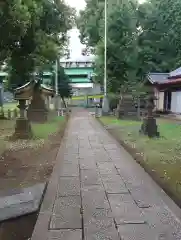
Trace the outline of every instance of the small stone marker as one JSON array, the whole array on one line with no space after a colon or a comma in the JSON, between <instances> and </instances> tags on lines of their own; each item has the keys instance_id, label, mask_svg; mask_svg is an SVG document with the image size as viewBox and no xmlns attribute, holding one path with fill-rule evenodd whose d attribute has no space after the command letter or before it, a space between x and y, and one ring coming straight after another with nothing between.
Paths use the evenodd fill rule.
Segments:
<instances>
[{"instance_id":1,"label":"small stone marker","mask_svg":"<svg viewBox=\"0 0 181 240\"><path fill-rule=\"evenodd\" d=\"M102 110L99 104L96 104L95 111L95 115L96 119L97 117L101 117L102 113Z\"/></svg>"},{"instance_id":2,"label":"small stone marker","mask_svg":"<svg viewBox=\"0 0 181 240\"><path fill-rule=\"evenodd\" d=\"M10 121L11 117L11 111L12 110L8 109L8 118Z\"/></svg>"},{"instance_id":3,"label":"small stone marker","mask_svg":"<svg viewBox=\"0 0 181 240\"><path fill-rule=\"evenodd\" d=\"M146 135L151 138L155 137L159 137L160 135L158 131L157 124L156 125L156 120L153 115L154 104L154 100L157 100L155 96L151 95L148 97L147 104L147 115L143 120L143 122L141 126L140 133L144 133L142 134Z\"/></svg>"}]
</instances>

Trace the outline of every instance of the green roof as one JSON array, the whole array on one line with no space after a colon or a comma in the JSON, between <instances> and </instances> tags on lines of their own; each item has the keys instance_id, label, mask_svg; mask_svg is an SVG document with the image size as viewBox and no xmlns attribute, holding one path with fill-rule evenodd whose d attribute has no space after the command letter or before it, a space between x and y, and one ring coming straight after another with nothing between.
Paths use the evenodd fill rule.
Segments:
<instances>
[{"instance_id":1,"label":"green roof","mask_svg":"<svg viewBox=\"0 0 181 240\"><path fill-rule=\"evenodd\" d=\"M90 80L87 78L74 78L72 79L70 78L71 83L90 83Z\"/></svg>"},{"instance_id":2,"label":"green roof","mask_svg":"<svg viewBox=\"0 0 181 240\"><path fill-rule=\"evenodd\" d=\"M93 69L91 68L66 68L65 71L66 74L70 76L73 75L87 75L91 73L93 73Z\"/></svg>"}]
</instances>

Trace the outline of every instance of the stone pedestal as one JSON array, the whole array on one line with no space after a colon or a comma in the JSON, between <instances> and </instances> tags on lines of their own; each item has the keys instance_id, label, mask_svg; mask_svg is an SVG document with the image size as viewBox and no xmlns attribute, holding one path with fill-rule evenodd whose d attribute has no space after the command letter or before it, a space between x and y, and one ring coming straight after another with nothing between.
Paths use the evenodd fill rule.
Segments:
<instances>
[{"instance_id":1,"label":"stone pedestal","mask_svg":"<svg viewBox=\"0 0 181 240\"><path fill-rule=\"evenodd\" d=\"M13 133L13 138L18 139L28 139L32 137L33 135L30 122L27 118L26 115L26 100L19 100L19 104L18 108L20 109L20 117L16 119L15 130L14 135Z\"/></svg>"},{"instance_id":2,"label":"stone pedestal","mask_svg":"<svg viewBox=\"0 0 181 240\"><path fill-rule=\"evenodd\" d=\"M43 123L47 121L48 119L48 110L44 109L30 109L32 110L28 112L28 117L29 121L34 122Z\"/></svg>"},{"instance_id":3,"label":"stone pedestal","mask_svg":"<svg viewBox=\"0 0 181 240\"><path fill-rule=\"evenodd\" d=\"M145 117L143 120L143 124L142 122L140 133L144 134L145 135L146 135L151 138L155 137L159 137L159 135L158 128L156 123L156 119L152 117Z\"/></svg>"},{"instance_id":4,"label":"stone pedestal","mask_svg":"<svg viewBox=\"0 0 181 240\"><path fill-rule=\"evenodd\" d=\"M152 95L148 97L147 104L147 115L143 120L143 122L141 126L140 133L144 134L145 135L146 135L151 138L155 137L159 137L160 135L157 129L158 129L157 127L156 120L153 115L154 104L154 100L156 100L155 96L153 95Z\"/></svg>"},{"instance_id":5,"label":"stone pedestal","mask_svg":"<svg viewBox=\"0 0 181 240\"><path fill-rule=\"evenodd\" d=\"M121 97L123 98L119 100L118 109L117 107L116 115L118 119L138 119L138 117L137 110L134 104L133 98L131 94L125 94Z\"/></svg>"},{"instance_id":6,"label":"stone pedestal","mask_svg":"<svg viewBox=\"0 0 181 240\"><path fill-rule=\"evenodd\" d=\"M28 119L19 118L16 120L15 131L13 135L14 138L19 139L27 139L32 138L33 134L32 132L31 125Z\"/></svg>"},{"instance_id":7,"label":"stone pedestal","mask_svg":"<svg viewBox=\"0 0 181 240\"><path fill-rule=\"evenodd\" d=\"M33 94L32 100L29 106L27 113L28 119L32 122L46 122L48 119L48 110L46 106L46 104L42 96L41 95L41 91L37 90L35 90Z\"/></svg>"}]
</instances>

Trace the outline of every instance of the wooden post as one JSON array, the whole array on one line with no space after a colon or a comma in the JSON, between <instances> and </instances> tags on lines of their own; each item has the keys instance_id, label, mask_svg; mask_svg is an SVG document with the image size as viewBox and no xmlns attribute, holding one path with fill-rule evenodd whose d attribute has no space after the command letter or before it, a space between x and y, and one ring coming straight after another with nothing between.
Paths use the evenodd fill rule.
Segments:
<instances>
[{"instance_id":1,"label":"wooden post","mask_svg":"<svg viewBox=\"0 0 181 240\"><path fill-rule=\"evenodd\" d=\"M18 114L16 107L13 111L14 115L14 117L13 115L14 119L16 119L18 115Z\"/></svg>"},{"instance_id":2,"label":"wooden post","mask_svg":"<svg viewBox=\"0 0 181 240\"><path fill-rule=\"evenodd\" d=\"M0 107L0 119L3 119L1 120L6 119L4 114L4 110L3 107Z\"/></svg>"}]
</instances>

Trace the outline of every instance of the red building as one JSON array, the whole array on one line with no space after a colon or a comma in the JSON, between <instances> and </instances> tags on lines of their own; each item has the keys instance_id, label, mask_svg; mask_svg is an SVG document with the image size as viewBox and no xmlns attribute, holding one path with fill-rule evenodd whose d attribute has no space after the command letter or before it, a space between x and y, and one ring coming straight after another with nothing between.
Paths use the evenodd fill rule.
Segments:
<instances>
[{"instance_id":1,"label":"red building","mask_svg":"<svg viewBox=\"0 0 181 240\"><path fill-rule=\"evenodd\" d=\"M181 68L179 68L169 73L150 73L148 76L149 83L154 87L155 96L158 97L158 101L156 101L156 109L160 111L167 112L169 112L177 114L181 114Z\"/></svg>"}]
</instances>

